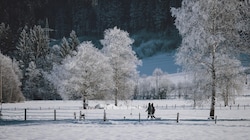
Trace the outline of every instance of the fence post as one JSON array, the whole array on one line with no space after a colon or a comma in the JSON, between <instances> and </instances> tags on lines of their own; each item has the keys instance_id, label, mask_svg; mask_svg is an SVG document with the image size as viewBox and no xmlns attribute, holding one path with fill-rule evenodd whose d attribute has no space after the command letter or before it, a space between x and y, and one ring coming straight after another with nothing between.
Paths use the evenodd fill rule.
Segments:
<instances>
[{"instance_id":1,"label":"fence post","mask_svg":"<svg viewBox=\"0 0 250 140\"><path fill-rule=\"evenodd\" d=\"M56 119L56 110L54 110L54 122Z\"/></svg>"},{"instance_id":2,"label":"fence post","mask_svg":"<svg viewBox=\"0 0 250 140\"><path fill-rule=\"evenodd\" d=\"M176 121L178 124L179 120L179 111L177 114L177 119Z\"/></svg>"},{"instance_id":3,"label":"fence post","mask_svg":"<svg viewBox=\"0 0 250 140\"><path fill-rule=\"evenodd\" d=\"M217 116L215 116L215 125L217 122Z\"/></svg>"},{"instance_id":4,"label":"fence post","mask_svg":"<svg viewBox=\"0 0 250 140\"><path fill-rule=\"evenodd\" d=\"M104 109L104 116L103 120L106 121L106 111Z\"/></svg>"},{"instance_id":5,"label":"fence post","mask_svg":"<svg viewBox=\"0 0 250 140\"><path fill-rule=\"evenodd\" d=\"M238 103L238 111L240 106Z\"/></svg>"},{"instance_id":6,"label":"fence post","mask_svg":"<svg viewBox=\"0 0 250 140\"><path fill-rule=\"evenodd\" d=\"M74 118L76 121L76 112L74 112Z\"/></svg>"},{"instance_id":7,"label":"fence post","mask_svg":"<svg viewBox=\"0 0 250 140\"><path fill-rule=\"evenodd\" d=\"M141 116L140 118L140 112L139 115L139 123L141 119L140 120Z\"/></svg>"},{"instance_id":8,"label":"fence post","mask_svg":"<svg viewBox=\"0 0 250 140\"><path fill-rule=\"evenodd\" d=\"M81 120L81 116L82 114L80 110L79 119L80 120Z\"/></svg>"},{"instance_id":9,"label":"fence post","mask_svg":"<svg viewBox=\"0 0 250 140\"><path fill-rule=\"evenodd\" d=\"M24 119L26 122L27 118L27 109L25 109L24 112Z\"/></svg>"}]
</instances>

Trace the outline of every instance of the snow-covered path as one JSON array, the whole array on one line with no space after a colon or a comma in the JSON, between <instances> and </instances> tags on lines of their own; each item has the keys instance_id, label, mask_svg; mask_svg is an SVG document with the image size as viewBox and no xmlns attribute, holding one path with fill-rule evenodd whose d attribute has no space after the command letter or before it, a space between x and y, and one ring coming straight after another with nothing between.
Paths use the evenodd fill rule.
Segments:
<instances>
[{"instance_id":1,"label":"snow-covered path","mask_svg":"<svg viewBox=\"0 0 250 140\"><path fill-rule=\"evenodd\" d=\"M176 139L183 140L181 139L204 140L220 140L224 139L231 140L244 140L250 137L249 131L250 127L250 122L220 122L216 124L212 122L182 122L177 124L173 122L165 123L146 122L126 123L112 122L100 123L78 122L50 122L36 123L27 123L12 125L1 126L0 129L1 134L0 139L17 140L54 140L58 139L63 140L100 140L136 140L140 139L147 140L172 140Z\"/></svg>"}]
</instances>

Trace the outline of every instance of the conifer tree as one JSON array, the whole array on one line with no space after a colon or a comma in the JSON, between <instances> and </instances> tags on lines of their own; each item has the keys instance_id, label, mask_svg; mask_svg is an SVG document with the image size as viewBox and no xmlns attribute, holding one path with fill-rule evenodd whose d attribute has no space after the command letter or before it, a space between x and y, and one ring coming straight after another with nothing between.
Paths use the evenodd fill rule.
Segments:
<instances>
[{"instance_id":1,"label":"conifer tree","mask_svg":"<svg viewBox=\"0 0 250 140\"><path fill-rule=\"evenodd\" d=\"M6 55L6 54L10 56L13 56L12 50L13 52L15 49L14 44L14 40L11 29L10 30L10 26L5 24L6 23L1 23L0 26L0 49L2 53Z\"/></svg>"},{"instance_id":2,"label":"conifer tree","mask_svg":"<svg viewBox=\"0 0 250 140\"><path fill-rule=\"evenodd\" d=\"M77 36L75 31L73 29L70 34L69 43L69 45L72 51L76 51L77 47L80 43L80 42Z\"/></svg>"},{"instance_id":3,"label":"conifer tree","mask_svg":"<svg viewBox=\"0 0 250 140\"><path fill-rule=\"evenodd\" d=\"M68 55L72 55L72 49L71 49L67 40L64 36L61 42L60 49L60 57L63 58L64 58Z\"/></svg>"}]
</instances>

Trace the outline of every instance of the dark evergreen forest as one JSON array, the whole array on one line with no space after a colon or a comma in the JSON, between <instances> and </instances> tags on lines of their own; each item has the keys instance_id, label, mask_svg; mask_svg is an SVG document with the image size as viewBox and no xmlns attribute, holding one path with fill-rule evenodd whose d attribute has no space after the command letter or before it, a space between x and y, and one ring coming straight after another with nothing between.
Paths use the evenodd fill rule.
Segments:
<instances>
[{"instance_id":1,"label":"dark evergreen forest","mask_svg":"<svg viewBox=\"0 0 250 140\"><path fill-rule=\"evenodd\" d=\"M45 28L46 20L48 18L49 27L54 30L50 34L51 38L59 40L63 37L68 37L72 30L76 31L77 35L83 37L83 40L97 40L103 36L103 31L108 28L112 28L115 26L124 30L128 31L135 40L134 45L138 47L143 42L156 38L160 38L170 40L174 40L171 46L163 47L164 49L175 48L179 38L175 39L178 33L173 24L174 19L171 17L170 8L173 7L177 7L181 5L181 0L0 0L0 23L4 23L9 26L10 29L5 40L0 42L5 42L5 44L0 46L2 53L10 55L14 50L21 31L26 26L31 28L35 25L40 25ZM159 46L159 42L155 47Z\"/></svg>"},{"instance_id":2,"label":"dark evergreen forest","mask_svg":"<svg viewBox=\"0 0 250 140\"><path fill-rule=\"evenodd\" d=\"M12 61L5 65L9 66L11 62L19 66L20 77L16 80L21 82L16 87L18 97L24 97L28 100L55 99L61 99L53 85L45 78L45 73L51 71L52 67L54 63L61 63L64 58L72 52L76 50L81 41L92 41L97 48L101 48L102 46L99 40L103 39L105 29L117 27L128 32L130 37L134 39L133 48L139 59L152 56L156 54L174 50L179 44L181 40L180 35L174 25L174 19L171 15L170 10L171 7L179 7L181 4L181 0L0 0L0 54L11 57ZM3 89L3 96L4 102L11 102L7 92L13 89L8 85ZM9 74L6 69L5 77ZM19 93L23 92L23 96Z\"/></svg>"}]
</instances>

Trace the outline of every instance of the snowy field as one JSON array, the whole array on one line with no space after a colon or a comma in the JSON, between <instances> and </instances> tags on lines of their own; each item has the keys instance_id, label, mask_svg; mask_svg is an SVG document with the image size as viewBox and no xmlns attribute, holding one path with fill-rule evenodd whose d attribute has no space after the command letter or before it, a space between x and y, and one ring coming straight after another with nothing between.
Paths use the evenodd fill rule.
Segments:
<instances>
[{"instance_id":1,"label":"snowy field","mask_svg":"<svg viewBox=\"0 0 250 140\"><path fill-rule=\"evenodd\" d=\"M153 139L158 140L176 139L181 140L185 139L200 140L204 139L205 140L219 140L223 139L232 140L244 140L250 138L250 97L245 98L239 97L231 107L223 107L223 103L217 103L216 110L217 122L208 119L209 111L209 104L205 104L194 109L191 101L177 100L152 100L120 101L118 107L113 106L113 101L89 101L90 108L87 110L82 110L82 101L28 101L23 103L7 104L3 104L2 116L0 122L0 139L15 140L54 140L58 139L63 140L99 140L134 140L138 139L149 140ZM155 120L147 119L147 112L145 112L148 102L154 103L156 110L155 116L158 118ZM80 111L85 114L85 120L79 120ZM24 109L28 110L27 111L26 121L24 121ZM179 123L176 122L177 114L179 112ZM105 112L107 120L103 122L104 113Z\"/></svg>"}]
</instances>

